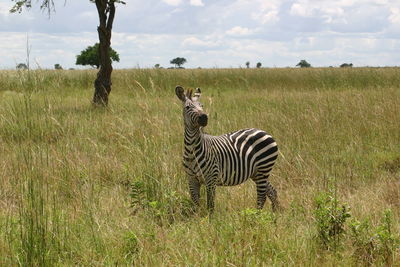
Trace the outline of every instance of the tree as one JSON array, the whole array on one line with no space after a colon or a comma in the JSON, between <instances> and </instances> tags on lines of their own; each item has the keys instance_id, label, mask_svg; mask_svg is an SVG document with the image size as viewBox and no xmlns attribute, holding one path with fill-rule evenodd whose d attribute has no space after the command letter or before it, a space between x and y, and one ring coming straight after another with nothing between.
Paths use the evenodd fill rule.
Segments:
<instances>
[{"instance_id":1,"label":"tree","mask_svg":"<svg viewBox=\"0 0 400 267\"><path fill-rule=\"evenodd\" d=\"M301 68L306 68L311 67L311 63L310 65L306 60L302 60L295 66L299 66Z\"/></svg>"},{"instance_id":2,"label":"tree","mask_svg":"<svg viewBox=\"0 0 400 267\"><path fill-rule=\"evenodd\" d=\"M57 70L62 70L63 69L61 65L57 63L57 64L54 65L54 68Z\"/></svg>"},{"instance_id":3,"label":"tree","mask_svg":"<svg viewBox=\"0 0 400 267\"><path fill-rule=\"evenodd\" d=\"M188 61L184 58L178 57L176 58L171 60L170 63L170 64L174 64L176 66L174 67L181 68L181 65L185 64Z\"/></svg>"},{"instance_id":4,"label":"tree","mask_svg":"<svg viewBox=\"0 0 400 267\"><path fill-rule=\"evenodd\" d=\"M248 61L245 63L247 68L251 67L250 66L250 62Z\"/></svg>"},{"instance_id":5,"label":"tree","mask_svg":"<svg viewBox=\"0 0 400 267\"><path fill-rule=\"evenodd\" d=\"M157 69L160 68L160 64L155 64L154 67L155 68Z\"/></svg>"},{"instance_id":6,"label":"tree","mask_svg":"<svg viewBox=\"0 0 400 267\"><path fill-rule=\"evenodd\" d=\"M16 69L19 70L27 70L28 68L28 66L24 63L19 63L18 65L17 63Z\"/></svg>"},{"instance_id":7,"label":"tree","mask_svg":"<svg viewBox=\"0 0 400 267\"><path fill-rule=\"evenodd\" d=\"M349 67L353 67L353 64L351 63L347 64L349 63L344 63L339 66L342 68Z\"/></svg>"},{"instance_id":8,"label":"tree","mask_svg":"<svg viewBox=\"0 0 400 267\"><path fill-rule=\"evenodd\" d=\"M261 62L258 62L256 65L257 68L261 68L262 64Z\"/></svg>"},{"instance_id":9,"label":"tree","mask_svg":"<svg viewBox=\"0 0 400 267\"><path fill-rule=\"evenodd\" d=\"M121 0L89 0L90 2L95 3L99 19L99 25L97 29L99 40L99 46L100 68L98 72L97 77L94 83L95 90L92 102L96 105L104 106L108 106L108 98L111 91L111 74L113 70L110 57L110 51L112 30L115 14L115 4L118 3L125 4L125 2ZM16 3L10 11L13 12L21 12L24 6L28 9L32 7L32 0L11 0ZM43 10L47 10L49 15L54 9L54 0L41 0L42 4L39 7Z\"/></svg>"},{"instance_id":10,"label":"tree","mask_svg":"<svg viewBox=\"0 0 400 267\"><path fill-rule=\"evenodd\" d=\"M96 43L96 44L92 46L88 46L85 50L82 50L80 54L76 56L76 65L81 65L86 66L84 65L89 65L98 69L99 69L100 65L99 44L100 43ZM119 62L120 59L118 53L110 47L109 50L109 54L112 62L113 61Z\"/></svg>"}]
</instances>

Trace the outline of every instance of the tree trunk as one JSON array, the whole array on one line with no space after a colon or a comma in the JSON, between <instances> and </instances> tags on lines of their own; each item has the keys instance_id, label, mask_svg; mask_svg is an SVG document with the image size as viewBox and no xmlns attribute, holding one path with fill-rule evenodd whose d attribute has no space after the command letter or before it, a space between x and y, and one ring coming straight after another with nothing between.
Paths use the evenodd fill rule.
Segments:
<instances>
[{"instance_id":1,"label":"tree trunk","mask_svg":"<svg viewBox=\"0 0 400 267\"><path fill-rule=\"evenodd\" d=\"M111 91L111 74L113 70L110 57L111 36L112 30L112 26L114 18L115 12L115 6L114 1L110 0L96 0L96 5L98 12L100 24L97 29L99 38L99 46L100 68L97 74L97 77L94 83L95 90L93 98L93 104L101 106L108 106L108 98Z\"/></svg>"}]
</instances>

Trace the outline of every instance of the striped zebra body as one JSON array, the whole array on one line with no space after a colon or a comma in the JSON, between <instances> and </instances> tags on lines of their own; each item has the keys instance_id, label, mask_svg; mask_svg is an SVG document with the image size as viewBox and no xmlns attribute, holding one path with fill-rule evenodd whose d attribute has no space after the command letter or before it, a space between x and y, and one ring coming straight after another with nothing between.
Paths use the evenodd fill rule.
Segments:
<instances>
[{"instance_id":1,"label":"striped zebra body","mask_svg":"<svg viewBox=\"0 0 400 267\"><path fill-rule=\"evenodd\" d=\"M196 91L195 97L191 98L191 92L182 95L183 88L178 86L176 90L178 96L184 103L184 114L185 128L184 143L183 164L188 177L190 194L195 204L199 205L200 187L203 183L207 190L207 206L212 211L214 207L215 186L232 186L241 184L250 178L256 183L257 191L257 207L262 210L267 196L271 199L273 211L277 208L278 204L276 191L268 181L269 174L277 158L278 152L277 145L273 138L264 131L252 128L244 129L219 136L214 136L203 133L203 128L207 123L207 119L198 100L200 96L200 90Z\"/></svg>"}]
</instances>

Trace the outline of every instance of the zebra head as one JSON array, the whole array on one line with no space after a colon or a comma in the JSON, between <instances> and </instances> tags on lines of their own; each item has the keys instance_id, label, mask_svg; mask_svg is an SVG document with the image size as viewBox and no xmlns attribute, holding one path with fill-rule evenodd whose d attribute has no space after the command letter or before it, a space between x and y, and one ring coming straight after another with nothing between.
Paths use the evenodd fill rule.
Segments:
<instances>
[{"instance_id":1,"label":"zebra head","mask_svg":"<svg viewBox=\"0 0 400 267\"><path fill-rule=\"evenodd\" d=\"M192 128L206 127L208 120L208 115L203 112L202 105L199 101L201 94L201 89L197 87L192 97L193 89L189 89L185 91L183 87L177 86L175 90L178 98L182 101L183 107L183 114L184 118L185 126Z\"/></svg>"}]
</instances>

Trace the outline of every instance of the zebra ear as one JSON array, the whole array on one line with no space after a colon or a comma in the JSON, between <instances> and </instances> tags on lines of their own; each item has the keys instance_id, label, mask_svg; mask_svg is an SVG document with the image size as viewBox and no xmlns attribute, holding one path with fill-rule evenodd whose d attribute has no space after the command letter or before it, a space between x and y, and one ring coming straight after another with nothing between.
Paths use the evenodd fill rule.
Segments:
<instances>
[{"instance_id":1,"label":"zebra ear","mask_svg":"<svg viewBox=\"0 0 400 267\"><path fill-rule=\"evenodd\" d=\"M180 86L176 86L175 91L177 96L181 101L185 101L186 99L186 98L183 87Z\"/></svg>"}]
</instances>

